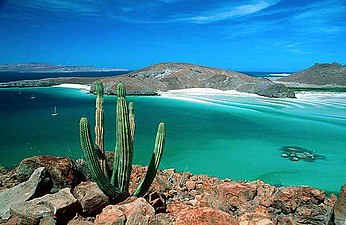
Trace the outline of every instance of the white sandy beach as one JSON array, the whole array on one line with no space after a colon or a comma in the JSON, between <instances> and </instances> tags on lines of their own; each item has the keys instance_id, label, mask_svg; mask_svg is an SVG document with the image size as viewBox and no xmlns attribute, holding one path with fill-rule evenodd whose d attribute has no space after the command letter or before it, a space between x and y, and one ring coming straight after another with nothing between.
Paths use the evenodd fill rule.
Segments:
<instances>
[{"instance_id":1,"label":"white sandy beach","mask_svg":"<svg viewBox=\"0 0 346 225\"><path fill-rule=\"evenodd\" d=\"M172 90L165 92L160 92L158 93L162 96L171 97L176 97L194 95L227 95L236 96L259 97L259 95L248 93L243 92L239 92L235 90L229 90L225 91L217 89L207 88L192 88L188 89L184 89Z\"/></svg>"},{"instance_id":2,"label":"white sandy beach","mask_svg":"<svg viewBox=\"0 0 346 225\"><path fill-rule=\"evenodd\" d=\"M63 83L63 84L51 86L54 87L63 88L67 88L78 89L90 92L91 86L88 85L76 84Z\"/></svg>"}]
</instances>

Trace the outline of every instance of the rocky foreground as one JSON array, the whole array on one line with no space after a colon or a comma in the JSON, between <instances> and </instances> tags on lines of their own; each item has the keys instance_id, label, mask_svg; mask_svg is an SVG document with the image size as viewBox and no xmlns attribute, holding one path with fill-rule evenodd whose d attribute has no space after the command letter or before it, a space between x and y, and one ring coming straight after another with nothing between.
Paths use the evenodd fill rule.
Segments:
<instances>
[{"instance_id":1,"label":"rocky foreground","mask_svg":"<svg viewBox=\"0 0 346 225\"><path fill-rule=\"evenodd\" d=\"M130 197L123 202L115 204L99 190L96 184L89 179L89 174L85 164L82 160L73 161L67 158L59 157L35 156L22 161L16 170L0 170L0 224L124 224L128 225L142 224L161 225L172 224L180 225L187 224L197 225L217 224L238 225L311 224L315 225L340 224L345 224L346 218L346 186L343 187L339 198L332 194L328 196L324 191L308 187L275 187L261 181L245 182L238 182L227 179L222 180L204 175L195 175L188 172L180 173L172 169L159 171L149 192L142 198ZM147 168L135 165L132 172L130 191L134 190Z\"/></svg>"}]
</instances>

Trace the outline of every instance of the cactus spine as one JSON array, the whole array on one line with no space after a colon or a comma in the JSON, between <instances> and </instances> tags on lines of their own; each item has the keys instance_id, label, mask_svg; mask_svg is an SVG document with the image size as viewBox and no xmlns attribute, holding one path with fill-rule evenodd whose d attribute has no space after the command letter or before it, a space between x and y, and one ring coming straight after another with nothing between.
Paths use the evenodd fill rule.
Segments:
<instances>
[{"instance_id":1,"label":"cactus spine","mask_svg":"<svg viewBox=\"0 0 346 225\"><path fill-rule=\"evenodd\" d=\"M96 100L95 121L95 143L97 146L99 150L99 160L101 168L104 174L108 177L108 171L106 162L105 158L104 143L104 98L103 100L104 90L103 85L101 81L97 81L96 84Z\"/></svg>"},{"instance_id":2,"label":"cactus spine","mask_svg":"<svg viewBox=\"0 0 346 225\"><path fill-rule=\"evenodd\" d=\"M111 178L110 180L107 174L107 170L103 170L102 166L102 162L98 157L98 148L103 148L103 139L104 135L103 130L103 97L96 101L96 123L95 127L96 139L102 142L96 142L96 147L92 143L88 120L84 117L81 118L80 123L80 140L82 149L89 168L92 172L93 178L104 193L115 201L119 201L128 196L129 194L129 185L131 172L132 168L133 150L135 131L135 119L133 102L127 104L126 99L126 93L125 86L121 83L117 84L117 89L116 126L116 138L115 157L113 165L113 169ZM163 123L160 123L158 127L153 154L146 174L133 194L137 196L143 196L148 190L156 175L159 164L162 156L165 140L165 128ZM96 90L99 86L99 93L97 89L97 94L102 93L103 96L103 87L101 82L97 82Z\"/></svg>"}]
</instances>

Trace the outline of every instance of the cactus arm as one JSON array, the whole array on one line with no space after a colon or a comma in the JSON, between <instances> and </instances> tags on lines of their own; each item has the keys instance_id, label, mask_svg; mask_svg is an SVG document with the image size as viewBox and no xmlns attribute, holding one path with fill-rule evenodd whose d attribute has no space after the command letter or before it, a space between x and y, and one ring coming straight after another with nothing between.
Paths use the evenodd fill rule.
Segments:
<instances>
[{"instance_id":1,"label":"cactus arm","mask_svg":"<svg viewBox=\"0 0 346 225\"><path fill-rule=\"evenodd\" d=\"M98 147L99 151L99 160L101 168L106 177L108 177L108 170L106 161L105 157L104 144L104 100L103 96L104 94L104 90L103 85L101 81L97 81L96 84L96 101L95 122L95 134L96 138L95 139L95 143Z\"/></svg>"},{"instance_id":2,"label":"cactus arm","mask_svg":"<svg viewBox=\"0 0 346 225\"><path fill-rule=\"evenodd\" d=\"M140 197L144 195L147 192L155 177L159 166L163 151L165 140L165 130L164 123L160 123L158 127L155 143L154 152L153 152L151 160L144 178L143 178L138 186L135 191L133 195Z\"/></svg>"},{"instance_id":3,"label":"cactus arm","mask_svg":"<svg viewBox=\"0 0 346 225\"><path fill-rule=\"evenodd\" d=\"M128 106L129 110L129 118L130 122L131 136L133 144L134 146L135 130L135 120L134 107L134 103L132 102L130 102Z\"/></svg>"},{"instance_id":4,"label":"cactus arm","mask_svg":"<svg viewBox=\"0 0 346 225\"><path fill-rule=\"evenodd\" d=\"M113 167L111 179L111 184L114 185L118 185L117 175L118 173L119 157L118 159L119 155L117 151L117 146L115 146L115 151L114 156Z\"/></svg>"},{"instance_id":5,"label":"cactus arm","mask_svg":"<svg viewBox=\"0 0 346 225\"><path fill-rule=\"evenodd\" d=\"M102 170L100 166L96 151L92 144L89 125L88 120L84 117L83 116L80 120L80 142L83 153L89 168L92 173L93 178L96 182L101 190L108 196L113 199L118 199L122 198L121 194L119 189L112 185L111 184L109 180L105 175Z\"/></svg>"},{"instance_id":6,"label":"cactus arm","mask_svg":"<svg viewBox=\"0 0 346 225\"><path fill-rule=\"evenodd\" d=\"M117 126L116 130L117 138L116 147L117 145L117 150L116 155L118 155L118 163L117 174L118 184L122 194L128 195L128 191L132 167L133 149L130 126L128 106L126 100L126 91L124 86L121 82L117 86L117 107L116 112L117 118Z\"/></svg>"}]
</instances>

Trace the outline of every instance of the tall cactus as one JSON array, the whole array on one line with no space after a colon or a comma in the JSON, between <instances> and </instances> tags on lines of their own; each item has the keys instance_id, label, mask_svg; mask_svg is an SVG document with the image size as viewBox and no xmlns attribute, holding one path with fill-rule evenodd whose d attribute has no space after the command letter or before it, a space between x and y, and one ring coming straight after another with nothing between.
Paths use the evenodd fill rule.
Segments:
<instances>
[{"instance_id":1,"label":"tall cactus","mask_svg":"<svg viewBox=\"0 0 346 225\"><path fill-rule=\"evenodd\" d=\"M85 117L82 117L80 121L80 140L82 149L89 168L91 170L93 178L104 193L115 201L119 201L128 196L129 194L129 185L131 172L132 168L133 150L135 131L135 120L133 103L126 104L126 92L125 87L121 82L117 86L116 127L116 140L115 155L111 180L107 175L101 166L101 161L98 160L98 145L94 146L92 143L88 121ZM133 194L137 196L143 196L148 190L156 175L159 164L162 156L165 140L165 128L163 123L159 123L158 129L155 141L154 151L146 174ZM103 129L103 116L102 119L102 123L96 122L95 131L96 133L96 126L101 125ZM96 114L98 113L98 105L99 101L96 101ZM96 82L100 89L100 84L102 82ZM96 115L96 119L101 119Z\"/></svg>"},{"instance_id":2,"label":"tall cactus","mask_svg":"<svg viewBox=\"0 0 346 225\"><path fill-rule=\"evenodd\" d=\"M96 100L95 121L95 143L99 150L99 154L98 155L101 168L104 174L108 177L108 171L106 162L105 158L104 143L104 98L103 100L104 90L103 85L101 81L97 81L96 84Z\"/></svg>"}]
</instances>

